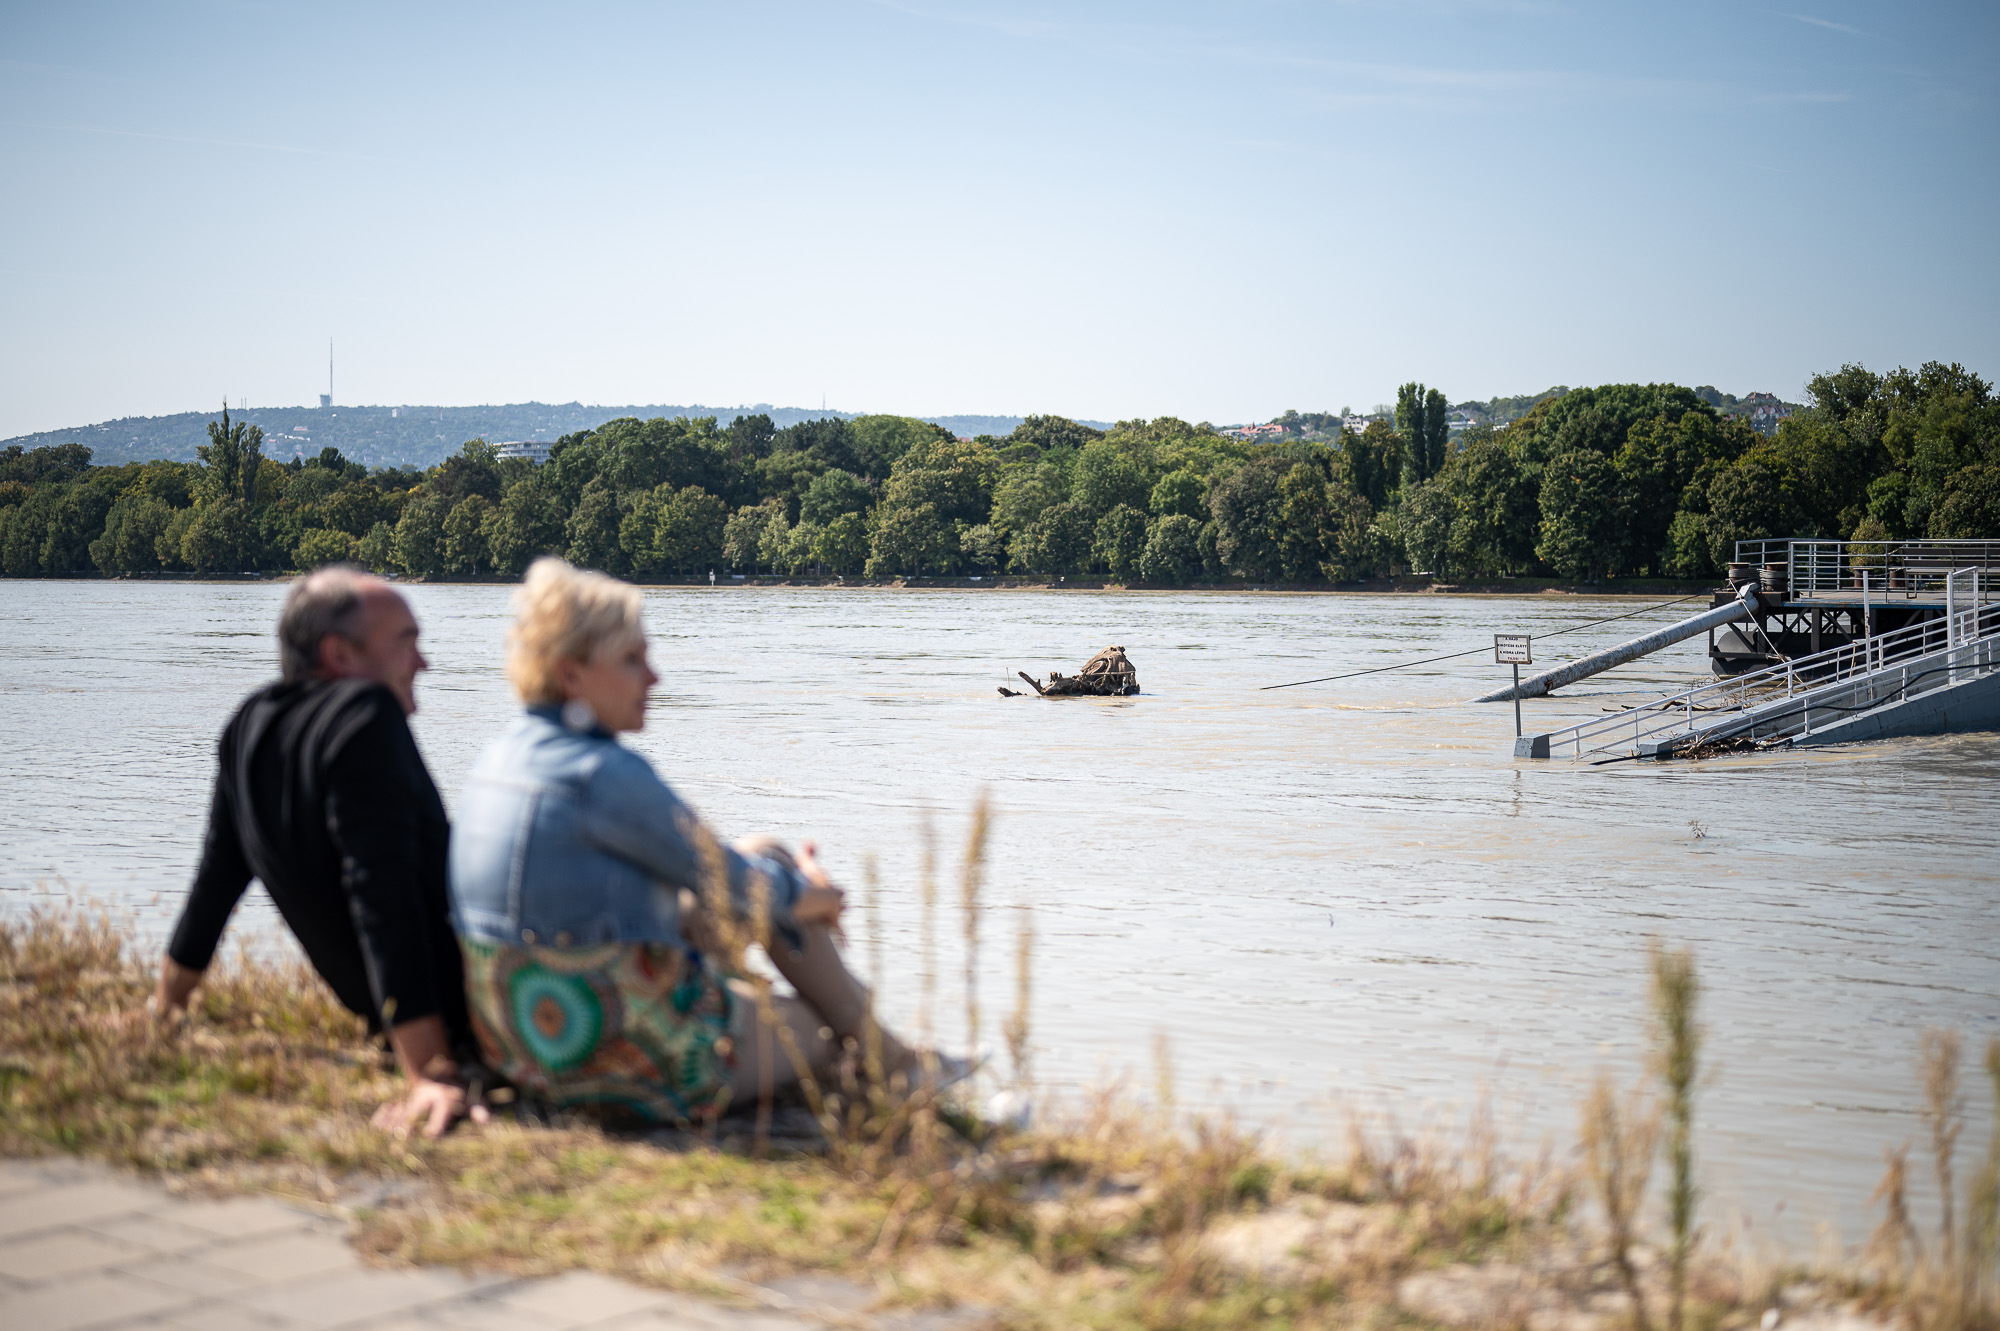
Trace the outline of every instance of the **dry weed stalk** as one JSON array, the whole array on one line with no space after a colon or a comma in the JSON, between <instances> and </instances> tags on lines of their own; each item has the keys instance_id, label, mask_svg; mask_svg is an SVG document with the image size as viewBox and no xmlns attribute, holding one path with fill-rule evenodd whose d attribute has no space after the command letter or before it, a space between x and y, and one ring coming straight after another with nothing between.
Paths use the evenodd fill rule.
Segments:
<instances>
[{"instance_id":1,"label":"dry weed stalk","mask_svg":"<svg viewBox=\"0 0 2000 1331\"><path fill-rule=\"evenodd\" d=\"M1962 1038L1957 1031L1930 1027L1919 1038L1924 1091L1924 1118L1929 1128L1934 1168L1940 1202L1940 1250L1948 1261L1956 1249L1953 1157L1961 1126L1963 1103L1959 1088L1959 1069L1962 1053Z\"/></svg>"},{"instance_id":2,"label":"dry weed stalk","mask_svg":"<svg viewBox=\"0 0 2000 1331\"><path fill-rule=\"evenodd\" d=\"M975 804L971 819L961 877L961 904L965 947L964 974L968 1054L975 1057L980 1046L980 1014L977 989L977 971L982 908L981 895L985 871L986 847L991 821L988 796L982 791Z\"/></svg>"},{"instance_id":3,"label":"dry weed stalk","mask_svg":"<svg viewBox=\"0 0 2000 1331\"><path fill-rule=\"evenodd\" d=\"M1693 1166L1694 1092L1698 1077L1701 1034L1695 1019L1700 987L1692 951L1669 949L1656 942L1650 952L1651 992L1656 1025L1653 1057L1666 1094L1669 1217L1672 1234L1668 1323L1672 1331L1683 1331L1688 1261L1695 1242L1697 1194Z\"/></svg>"},{"instance_id":4,"label":"dry weed stalk","mask_svg":"<svg viewBox=\"0 0 2000 1331\"><path fill-rule=\"evenodd\" d=\"M1025 1096L1032 1090L1030 1054L1032 977L1035 933L1031 908L1023 904L1019 909L1015 962L1015 1003L1005 1025L1005 1035L1016 1088Z\"/></svg>"},{"instance_id":5,"label":"dry weed stalk","mask_svg":"<svg viewBox=\"0 0 2000 1331\"><path fill-rule=\"evenodd\" d=\"M1907 1200L1908 1150L1906 1146L1885 1150L1885 1171L1869 1199L1870 1207L1880 1203L1884 1208L1884 1217L1870 1236L1863 1260L1875 1270L1879 1279L1895 1285L1903 1284L1922 1257L1920 1237L1911 1219Z\"/></svg>"},{"instance_id":6,"label":"dry weed stalk","mask_svg":"<svg viewBox=\"0 0 2000 1331\"><path fill-rule=\"evenodd\" d=\"M1580 1124L1580 1138L1588 1175L1605 1219L1612 1261L1632 1307L1632 1321L1636 1331L1646 1331L1650 1325L1631 1249L1636 1241L1639 1214L1649 1182L1659 1130L1659 1110L1641 1090L1630 1091L1622 1104L1610 1076L1600 1074L1585 1102Z\"/></svg>"},{"instance_id":7,"label":"dry weed stalk","mask_svg":"<svg viewBox=\"0 0 2000 1331\"><path fill-rule=\"evenodd\" d=\"M1985 1068L1993 1097L1994 1135L1980 1169L1969 1182L1963 1231L1958 1226L1954 1157L1965 1111L1959 1069L1964 1043L1956 1031L1930 1028L1920 1036L1919 1067L1923 1100L1921 1114L1927 1128L1939 1198L1937 1245L1927 1251L1910 1216L1907 1195L1907 1145L1889 1152L1886 1173L1869 1201L1884 1205L1884 1216L1870 1240L1865 1258L1891 1294L1899 1298L1917 1331L1990 1331L2000 1323L2000 1190L2000 1039L1988 1041Z\"/></svg>"}]
</instances>

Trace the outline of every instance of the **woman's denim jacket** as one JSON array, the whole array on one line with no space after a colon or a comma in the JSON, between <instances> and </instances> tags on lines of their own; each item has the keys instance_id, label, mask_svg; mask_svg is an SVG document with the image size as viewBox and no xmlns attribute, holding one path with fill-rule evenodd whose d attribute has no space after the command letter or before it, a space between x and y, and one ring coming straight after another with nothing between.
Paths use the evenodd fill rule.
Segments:
<instances>
[{"instance_id":1,"label":"woman's denim jacket","mask_svg":"<svg viewBox=\"0 0 2000 1331\"><path fill-rule=\"evenodd\" d=\"M701 892L704 872L698 821L641 756L601 729L567 729L558 709L535 707L511 724L484 752L461 794L450 840L450 881L455 927L463 937L486 942L567 947L613 942L652 942L686 945L679 929L678 888ZM805 885L795 871L768 858L743 856L725 846L717 846L737 911L751 918L755 882L768 882L770 922L786 935L793 932L791 909Z\"/></svg>"}]
</instances>

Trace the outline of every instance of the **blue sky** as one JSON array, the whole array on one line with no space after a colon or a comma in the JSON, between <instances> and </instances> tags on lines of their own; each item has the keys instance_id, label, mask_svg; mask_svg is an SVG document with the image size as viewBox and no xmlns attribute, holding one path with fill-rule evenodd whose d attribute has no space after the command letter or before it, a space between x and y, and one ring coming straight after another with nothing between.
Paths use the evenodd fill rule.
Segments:
<instances>
[{"instance_id":1,"label":"blue sky","mask_svg":"<svg viewBox=\"0 0 2000 1331\"><path fill-rule=\"evenodd\" d=\"M339 402L759 402L922 413L1051 411L1102 419L1168 414L1220 422L1388 400L1412 377L1461 399L1612 380L1668 380L1798 396L1809 374L1851 360L1882 368L1940 358L1999 373L2000 9L1990 4L1456 3L826 3L530 6L7 5L0 20L0 436L131 414L307 402L324 389L326 338L337 340Z\"/></svg>"}]
</instances>

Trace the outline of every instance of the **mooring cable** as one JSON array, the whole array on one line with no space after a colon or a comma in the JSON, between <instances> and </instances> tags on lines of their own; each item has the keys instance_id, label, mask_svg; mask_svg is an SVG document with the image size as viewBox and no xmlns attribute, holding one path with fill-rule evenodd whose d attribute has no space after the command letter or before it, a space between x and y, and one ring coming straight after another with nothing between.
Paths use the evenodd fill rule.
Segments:
<instances>
[{"instance_id":1,"label":"mooring cable","mask_svg":"<svg viewBox=\"0 0 2000 1331\"><path fill-rule=\"evenodd\" d=\"M1492 651L1491 645L1440 656L1330 676L1259 687L1258 692L1324 682L1330 682L1452 660ZM1615 615L1530 636L1532 640L1546 639L1665 608L1707 596L1712 593L1697 593Z\"/></svg>"}]
</instances>

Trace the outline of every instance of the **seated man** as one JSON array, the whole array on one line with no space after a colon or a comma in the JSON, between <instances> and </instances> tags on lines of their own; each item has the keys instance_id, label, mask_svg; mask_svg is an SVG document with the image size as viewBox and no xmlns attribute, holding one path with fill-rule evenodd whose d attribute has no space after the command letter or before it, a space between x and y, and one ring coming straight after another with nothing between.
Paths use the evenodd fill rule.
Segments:
<instances>
[{"instance_id":1,"label":"seated man","mask_svg":"<svg viewBox=\"0 0 2000 1331\"><path fill-rule=\"evenodd\" d=\"M402 1132L421 1121L427 1136L438 1136L467 1106L454 1054L471 1046L461 957L449 918L446 811L408 728L415 674L429 666L418 649L418 624L405 601L387 582L335 565L296 582L278 622L282 679L251 694L228 723L218 744L218 768L200 865L161 967L154 1003L161 1015L181 1012L209 964L228 918L253 876L261 881L313 966L344 1004L387 1037L410 1084L408 1097L377 1112L376 1125Z\"/></svg>"}]
</instances>

